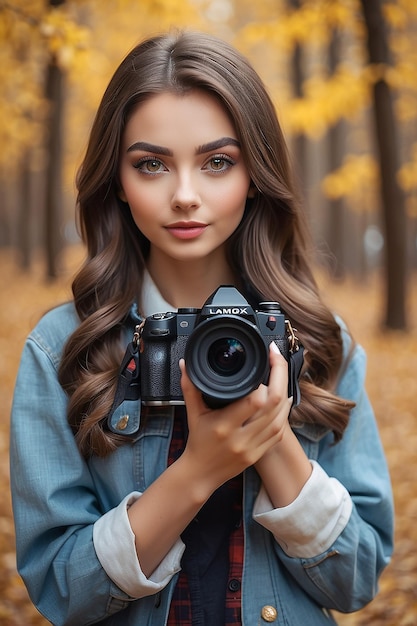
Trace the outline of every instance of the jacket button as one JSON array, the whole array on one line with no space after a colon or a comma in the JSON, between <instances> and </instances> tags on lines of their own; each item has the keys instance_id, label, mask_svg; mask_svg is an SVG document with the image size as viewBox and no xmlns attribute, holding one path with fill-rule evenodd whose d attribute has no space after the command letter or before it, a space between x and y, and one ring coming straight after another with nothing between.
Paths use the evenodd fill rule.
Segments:
<instances>
[{"instance_id":1,"label":"jacket button","mask_svg":"<svg viewBox=\"0 0 417 626\"><path fill-rule=\"evenodd\" d=\"M275 607L268 605L264 605L266 606L262 607L261 614L262 619L266 622L270 623L274 622L277 618L278 617L278 613Z\"/></svg>"},{"instance_id":2,"label":"jacket button","mask_svg":"<svg viewBox=\"0 0 417 626\"><path fill-rule=\"evenodd\" d=\"M231 579L228 584L228 587L229 591L233 592L237 592L240 588L240 581L237 579Z\"/></svg>"}]
</instances>

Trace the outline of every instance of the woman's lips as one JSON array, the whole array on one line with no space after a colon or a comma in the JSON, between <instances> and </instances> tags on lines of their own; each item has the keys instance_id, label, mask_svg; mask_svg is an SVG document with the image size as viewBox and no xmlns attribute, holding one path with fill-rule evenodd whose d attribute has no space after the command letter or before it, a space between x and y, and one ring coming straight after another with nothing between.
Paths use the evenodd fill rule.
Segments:
<instances>
[{"instance_id":1,"label":"woman's lips","mask_svg":"<svg viewBox=\"0 0 417 626\"><path fill-rule=\"evenodd\" d=\"M181 222L177 223L171 224L166 227L170 234L179 239L187 240L189 239L193 239L200 236L204 232L207 227L207 224L200 223L194 222Z\"/></svg>"}]
</instances>

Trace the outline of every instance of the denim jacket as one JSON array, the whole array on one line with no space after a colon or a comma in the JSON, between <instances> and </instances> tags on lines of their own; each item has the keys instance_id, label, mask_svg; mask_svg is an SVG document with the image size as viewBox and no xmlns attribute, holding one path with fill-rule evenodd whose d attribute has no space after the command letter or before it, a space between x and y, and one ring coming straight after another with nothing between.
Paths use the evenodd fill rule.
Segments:
<instances>
[{"instance_id":1,"label":"denim jacket","mask_svg":"<svg viewBox=\"0 0 417 626\"><path fill-rule=\"evenodd\" d=\"M93 540L93 526L104 515L117 507L131 492L141 492L165 470L173 420L164 412L148 422L133 444L128 443L104 459L93 457L86 461L80 455L66 417L67 397L57 380L57 371L65 341L79 323L72 303L66 304L48 313L31 333L25 345L16 384L11 420L11 485L16 532L18 569L37 608L52 624L78 626L99 623L105 626L162 626L166 623L171 598L178 574L174 573L165 586L157 592L138 599L127 594L110 579L97 556ZM365 356L361 347L356 345L349 359L350 339L347 332L343 331L345 359L337 391L340 396L357 402L342 440L334 446L332 433L321 427L306 425L294 429L308 457L347 489L352 501L350 517L332 544L319 554L304 556L289 556L270 532L254 518L253 508L261 487L258 474L252 467L244 472L243 518L245 541L242 592L242 623L246 626L255 626L272 621L279 626L316 626L335 623L329 610L348 612L360 609L375 596L379 576L391 557L393 531L393 506L390 479L373 412L364 388ZM125 401L117 410L120 415L138 413L137 402Z\"/></svg>"}]
</instances>

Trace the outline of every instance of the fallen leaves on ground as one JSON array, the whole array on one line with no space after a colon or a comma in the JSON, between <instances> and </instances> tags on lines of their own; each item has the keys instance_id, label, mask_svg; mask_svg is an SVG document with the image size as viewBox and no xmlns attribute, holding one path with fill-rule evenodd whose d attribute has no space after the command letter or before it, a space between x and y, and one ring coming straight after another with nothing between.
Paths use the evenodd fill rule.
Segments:
<instances>
[{"instance_id":1,"label":"fallen leaves on ground","mask_svg":"<svg viewBox=\"0 0 417 626\"><path fill-rule=\"evenodd\" d=\"M396 542L393 560L382 576L379 595L368 607L354 614L337 616L340 626L414 626L417 622L417 482L415 478L417 469L417 327L411 328L408 333L382 331L381 327L383 290L380 278L374 277L364 284L348 281L336 285L322 278L326 300L348 323L355 337L366 349L368 356L368 371L367 388L376 413L392 476L396 510ZM9 417L13 387L24 339L44 311L70 297L70 277L82 257L81 251L76 247L66 253L66 274L59 280L49 284L43 278L43 266L38 262L30 274L21 272L17 267L12 252L0 252L1 273L0 278L1 307L0 312L0 402L4 410L0 422L0 577L0 626L43 626L47 623L31 604L15 566L14 534L9 489L8 447ZM417 277L413 277L411 284L408 314L410 325L417 319Z\"/></svg>"}]
</instances>

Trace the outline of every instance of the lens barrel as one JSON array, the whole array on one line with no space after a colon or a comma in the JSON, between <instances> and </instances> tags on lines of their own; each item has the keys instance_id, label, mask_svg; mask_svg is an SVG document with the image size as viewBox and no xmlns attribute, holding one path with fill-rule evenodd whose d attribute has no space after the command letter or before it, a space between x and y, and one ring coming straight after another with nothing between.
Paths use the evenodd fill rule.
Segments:
<instances>
[{"instance_id":1,"label":"lens barrel","mask_svg":"<svg viewBox=\"0 0 417 626\"><path fill-rule=\"evenodd\" d=\"M261 384L267 376L269 369L269 358L267 345L256 325L244 318L235 316L223 316L219 315L204 320L196 326L189 338L185 351L185 361L188 374L195 385L202 393L207 404L212 408L223 406L247 395Z\"/></svg>"}]
</instances>

